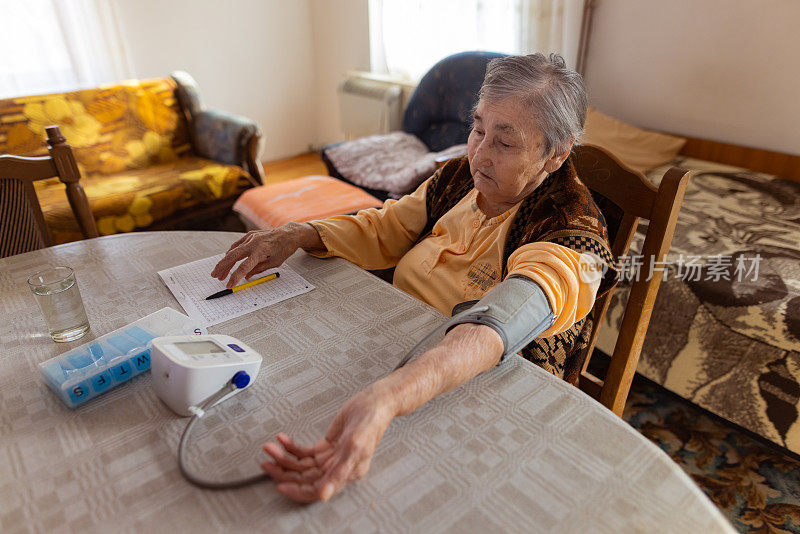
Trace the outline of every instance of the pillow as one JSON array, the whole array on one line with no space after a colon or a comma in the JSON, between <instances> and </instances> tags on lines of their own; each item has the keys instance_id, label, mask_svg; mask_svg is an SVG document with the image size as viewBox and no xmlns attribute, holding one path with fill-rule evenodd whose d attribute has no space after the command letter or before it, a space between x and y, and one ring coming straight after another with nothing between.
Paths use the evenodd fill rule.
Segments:
<instances>
[{"instance_id":1,"label":"pillow","mask_svg":"<svg viewBox=\"0 0 800 534\"><path fill-rule=\"evenodd\" d=\"M635 170L643 172L667 163L675 158L685 143L687 139L642 129L606 115L593 108L588 107L584 133L580 142L596 145L612 153L626 165Z\"/></svg>"},{"instance_id":2,"label":"pillow","mask_svg":"<svg viewBox=\"0 0 800 534\"><path fill-rule=\"evenodd\" d=\"M359 186L375 190L386 191L392 196L397 198L414 190L419 184L432 175L436 168L436 157L443 155L466 153L465 145L457 145L438 153L430 152L425 144L415 136L405 132L400 131L387 134L374 135L338 144L325 150L325 155L339 174L347 180Z\"/></svg>"},{"instance_id":3,"label":"pillow","mask_svg":"<svg viewBox=\"0 0 800 534\"><path fill-rule=\"evenodd\" d=\"M246 190L234 204L233 209L239 216L248 230L276 228L290 221L302 222L325 218L335 215L355 213L362 209L373 207L381 207L383 203L359 188L332 177L313 175L297 179L257 187Z\"/></svg>"}]
</instances>

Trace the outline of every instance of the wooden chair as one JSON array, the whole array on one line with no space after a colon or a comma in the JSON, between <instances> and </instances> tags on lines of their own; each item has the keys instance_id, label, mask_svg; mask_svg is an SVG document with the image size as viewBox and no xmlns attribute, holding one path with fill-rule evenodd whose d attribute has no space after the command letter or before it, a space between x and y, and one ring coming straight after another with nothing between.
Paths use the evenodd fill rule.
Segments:
<instances>
[{"instance_id":1,"label":"wooden chair","mask_svg":"<svg viewBox=\"0 0 800 534\"><path fill-rule=\"evenodd\" d=\"M579 387L618 415L622 414L639 358L663 272L659 269L653 269L653 276L647 280L653 262L663 262L671 243L679 211L691 172L674 167L667 171L657 189L643 174L629 169L612 155L597 146L583 145L575 149L573 159L578 175L591 191L607 222L610 243L615 260L627 254L640 218L649 221L641 253L643 263L638 278L634 277L615 346L605 378L601 379L590 372L588 367L597 336L612 296L613 288L597 300L592 311L594 322L579 378Z\"/></svg>"},{"instance_id":2,"label":"wooden chair","mask_svg":"<svg viewBox=\"0 0 800 534\"><path fill-rule=\"evenodd\" d=\"M46 127L49 156L27 157L8 155L0 155L0 258L52 245L51 235L48 229L33 185L35 181L57 176L65 185L67 196L80 228L85 238L100 237L84 191L79 182L80 174L71 148L57 126Z\"/></svg>"}]
</instances>

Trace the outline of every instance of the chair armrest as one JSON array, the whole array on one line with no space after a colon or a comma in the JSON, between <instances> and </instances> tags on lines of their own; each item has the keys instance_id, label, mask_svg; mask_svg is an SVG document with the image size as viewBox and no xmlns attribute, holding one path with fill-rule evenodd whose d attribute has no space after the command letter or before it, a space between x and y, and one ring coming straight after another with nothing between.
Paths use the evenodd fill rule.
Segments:
<instances>
[{"instance_id":1,"label":"chair armrest","mask_svg":"<svg viewBox=\"0 0 800 534\"><path fill-rule=\"evenodd\" d=\"M263 184L263 171L258 159L263 147L261 130L255 122L247 118L218 110L201 110L195 114L191 127L195 152L200 156L223 163L241 166L250 174L255 185Z\"/></svg>"},{"instance_id":2,"label":"chair armrest","mask_svg":"<svg viewBox=\"0 0 800 534\"><path fill-rule=\"evenodd\" d=\"M189 122L201 111L204 109L202 98L198 84L191 75L184 71L174 71L171 75L172 80L176 83L176 87L175 94L178 101Z\"/></svg>"}]
</instances>

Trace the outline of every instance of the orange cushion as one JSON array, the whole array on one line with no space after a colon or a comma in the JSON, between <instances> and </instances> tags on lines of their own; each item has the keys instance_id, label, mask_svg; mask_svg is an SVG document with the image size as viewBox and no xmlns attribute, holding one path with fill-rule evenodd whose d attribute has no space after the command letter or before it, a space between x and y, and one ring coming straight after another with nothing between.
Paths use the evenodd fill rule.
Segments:
<instances>
[{"instance_id":1,"label":"orange cushion","mask_svg":"<svg viewBox=\"0 0 800 534\"><path fill-rule=\"evenodd\" d=\"M329 176L314 175L292 180L258 187L245 191L234 204L233 208L249 227L262 229L275 228L289 222L302 222L325 218L335 215L354 213L362 209L382 206L382 202L361 189Z\"/></svg>"}]
</instances>

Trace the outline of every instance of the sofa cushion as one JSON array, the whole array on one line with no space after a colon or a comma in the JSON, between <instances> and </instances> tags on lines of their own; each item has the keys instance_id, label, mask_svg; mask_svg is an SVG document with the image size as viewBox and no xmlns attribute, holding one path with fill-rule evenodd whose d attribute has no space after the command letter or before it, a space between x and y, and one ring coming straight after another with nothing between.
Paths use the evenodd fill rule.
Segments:
<instances>
[{"instance_id":1,"label":"sofa cushion","mask_svg":"<svg viewBox=\"0 0 800 534\"><path fill-rule=\"evenodd\" d=\"M0 100L0 153L29 156L46 154L44 127L57 124L73 149L83 176L98 174L112 174L171 162L191 152L186 121L175 97L176 84L173 79L161 79L136 81L58 94L29 96Z\"/></svg>"},{"instance_id":2,"label":"sofa cushion","mask_svg":"<svg viewBox=\"0 0 800 534\"><path fill-rule=\"evenodd\" d=\"M226 199L233 199L250 185L245 173L241 168L191 156L187 156L171 162L109 175L92 174L82 176L81 183L86 193L100 233L105 235L145 228L183 210L195 210ZM55 244L63 243L82 238L81 234L67 200L64 185L56 178L35 182L36 191Z\"/></svg>"},{"instance_id":3,"label":"sofa cushion","mask_svg":"<svg viewBox=\"0 0 800 534\"><path fill-rule=\"evenodd\" d=\"M337 173L353 184L372 190L387 191L390 197L397 198L413 191L436 170L436 159L441 156L454 156L466 153L466 145L456 145L440 152L429 152L427 146L414 135L400 131L364 137L330 146L324 149L324 154Z\"/></svg>"}]
</instances>

